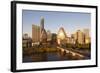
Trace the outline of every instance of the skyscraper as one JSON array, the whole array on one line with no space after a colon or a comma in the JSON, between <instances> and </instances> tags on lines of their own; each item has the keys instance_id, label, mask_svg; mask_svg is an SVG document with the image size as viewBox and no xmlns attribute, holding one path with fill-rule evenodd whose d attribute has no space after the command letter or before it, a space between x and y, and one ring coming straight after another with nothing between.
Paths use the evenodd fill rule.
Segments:
<instances>
[{"instance_id":1,"label":"skyscraper","mask_svg":"<svg viewBox=\"0 0 100 73\"><path fill-rule=\"evenodd\" d=\"M40 29L41 27L40 34L44 29L44 17L41 16L40 23Z\"/></svg>"},{"instance_id":2,"label":"skyscraper","mask_svg":"<svg viewBox=\"0 0 100 73\"><path fill-rule=\"evenodd\" d=\"M83 31L85 35L85 37L91 37L89 36L90 32L89 34L89 29L84 29L84 31Z\"/></svg>"},{"instance_id":3,"label":"skyscraper","mask_svg":"<svg viewBox=\"0 0 100 73\"><path fill-rule=\"evenodd\" d=\"M80 44L84 44L84 34L81 30L77 30L77 34L76 32L77 36L77 42Z\"/></svg>"},{"instance_id":4,"label":"skyscraper","mask_svg":"<svg viewBox=\"0 0 100 73\"><path fill-rule=\"evenodd\" d=\"M33 43L41 42L40 41L40 27L36 25L33 24L32 27L32 39Z\"/></svg>"},{"instance_id":5,"label":"skyscraper","mask_svg":"<svg viewBox=\"0 0 100 73\"><path fill-rule=\"evenodd\" d=\"M44 19L45 18L41 17L40 22L40 26L34 25L33 23L32 28L32 39L33 43L44 42L48 41L47 40L47 34L45 29L44 28Z\"/></svg>"},{"instance_id":6,"label":"skyscraper","mask_svg":"<svg viewBox=\"0 0 100 73\"><path fill-rule=\"evenodd\" d=\"M47 40L47 34L45 29L44 28L44 17L41 17L40 24L40 42L46 42Z\"/></svg>"},{"instance_id":7,"label":"skyscraper","mask_svg":"<svg viewBox=\"0 0 100 73\"><path fill-rule=\"evenodd\" d=\"M61 43L65 44L66 42L66 36L67 38L66 32L65 32L63 27L61 27L58 32L57 36L57 40L58 44L63 44Z\"/></svg>"},{"instance_id":8,"label":"skyscraper","mask_svg":"<svg viewBox=\"0 0 100 73\"><path fill-rule=\"evenodd\" d=\"M89 42L91 41L90 36L89 29L84 29L85 40L85 44L91 43Z\"/></svg>"}]
</instances>

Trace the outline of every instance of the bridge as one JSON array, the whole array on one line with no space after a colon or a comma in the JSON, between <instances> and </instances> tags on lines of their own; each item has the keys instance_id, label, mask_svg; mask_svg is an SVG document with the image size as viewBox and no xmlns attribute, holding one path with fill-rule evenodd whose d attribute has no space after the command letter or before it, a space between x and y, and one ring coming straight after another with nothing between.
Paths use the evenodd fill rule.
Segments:
<instances>
[{"instance_id":1,"label":"bridge","mask_svg":"<svg viewBox=\"0 0 100 73\"><path fill-rule=\"evenodd\" d=\"M81 54L71 50L62 48L61 47L57 47L60 51L66 54L69 54L73 57L75 57L83 59L85 58L85 56Z\"/></svg>"}]
</instances>

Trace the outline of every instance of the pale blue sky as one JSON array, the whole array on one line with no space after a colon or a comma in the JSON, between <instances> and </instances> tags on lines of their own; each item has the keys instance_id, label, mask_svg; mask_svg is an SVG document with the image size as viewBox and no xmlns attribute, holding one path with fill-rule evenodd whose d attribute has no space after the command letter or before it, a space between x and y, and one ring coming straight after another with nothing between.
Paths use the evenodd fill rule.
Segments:
<instances>
[{"instance_id":1,"label":"pale blue sky","mask_svg":"<svg viewBox=\"0 0 100 73\"><path fill-rule=\"evenodd\" d=\"M23 23L23 33L28 33L28 34L31 38L32 32L32 24L39 25L40 25L40 19L42 15L44 18L44 26L47 32L48 29L49 31L50 29L51 33L57 33L59 29L59 27L63 27L65 29L66 33L70 34L75 32L76 30L81 29L87 28L90 29L91 21L91 15L90 13L86 13L72 12L61 12L47 11L42 11L28 10L23 10L23 15L22 13L23 17L22 15Z\"/></svg>"}]
</instances>

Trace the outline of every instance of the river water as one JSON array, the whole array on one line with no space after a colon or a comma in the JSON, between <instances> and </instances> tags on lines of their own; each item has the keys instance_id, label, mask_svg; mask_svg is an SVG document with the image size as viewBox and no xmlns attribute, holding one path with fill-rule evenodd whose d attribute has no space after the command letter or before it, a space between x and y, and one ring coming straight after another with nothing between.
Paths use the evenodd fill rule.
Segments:
<instances>
[{"instance_id":1,"label":"river water","mask_svg":"<svg viewBox=\"0 0 100 73\"><path fill-rule=\"evenodd\" d=\"M39 62L52 61L57 61L70 60L83 60L81 58L74 56L69 55L71 54L67 54L56 52L51 52L53 53L50 52L48 53L37 53L27 56L25 56L23 57L23 61L24 63L29 62Z\"/></svg>"}]
</instances>

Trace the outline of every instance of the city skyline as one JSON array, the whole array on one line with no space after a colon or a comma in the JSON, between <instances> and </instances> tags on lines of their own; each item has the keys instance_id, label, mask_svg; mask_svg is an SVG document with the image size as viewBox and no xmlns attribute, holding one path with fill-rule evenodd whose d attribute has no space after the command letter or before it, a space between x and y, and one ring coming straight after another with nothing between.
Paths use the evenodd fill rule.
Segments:
<instances>
[{"instance_id":1,"label":"city skyline","mask_svg":"<svg viewBox=\"0 0 100 73\"><path fill-rule=\"evenodd\" d=\"M37 11L31 10L33 11L29 10L23 10L23 34L26 33L31 37L32 37L32 25L35 24L33 25L38 25L39 27L40 23L41 16L45 17L44 18L44 27L46 30L46 31L50 30L52 34L53 33L57 33L60 27L63 27L65 30L66 34L69 34L67 35L71 34L80 29L89 29L90 31L91 17L89 13L84 13L70 12L61 12L47 11Z\"/></svg>"}]
</instances>

